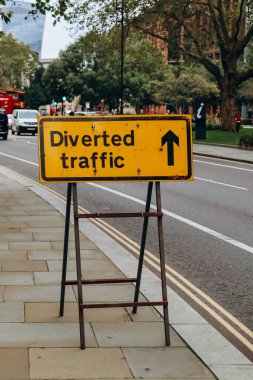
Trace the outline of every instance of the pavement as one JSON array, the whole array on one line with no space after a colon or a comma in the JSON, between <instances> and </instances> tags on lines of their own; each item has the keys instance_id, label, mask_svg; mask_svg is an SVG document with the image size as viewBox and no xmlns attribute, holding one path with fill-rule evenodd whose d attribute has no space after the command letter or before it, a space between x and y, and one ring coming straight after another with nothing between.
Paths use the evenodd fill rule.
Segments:
<instances>
[{"instance_id":1,"label":"pavement","mask_svg":"<svg viewBox=\"0 0 253 380\"><path fill-rule=\"evenodd\" d=\"M0 165L0 369L0 380L61 379L69 380L86 379L141 379L208 380L212 379L227 380L253 380L253 363L240 352L201 316L174 292L168 288L171 343L170 347L165 347L163 323L160 308L147 307L139 309L135 316L128 308L89 309L84 313L86 342L87 346L85 350L80 350L77 298L76 287L71 285L66 288L65 316L59 318L59 304L66 201L50 190ZM81 218L80 223L81 251L83 275L87 278L119 277L136 275L137 259L90 221ZM134 293L134 284L93 285L85 286L84 293L85 302L98 302L131 301ZM194 153L228 157L253 163L253 151L244 151L237 149L194 144ZM144 267L141 289L141 299L161 300L161 287L159 278L146 267ZM73 226L71 225L68 259L68 279L75 279L75 252Z\"/></svg>"},{"instance_id":2,"label":"pavement","mask_svg":"<svg viewBox=\"0 0 253 380\"><path fill-rule=\"evenodd\" d=\"M195 155L198 155L210 157L215 157L223 159L228 159L234 161L238 161L246 163L253 163L253 150L246 150L235 147L237 146L232 146L228 147L226 146L218 145L212 144L214 145L209 145L201 143L193 143L193 151Z\"/></svg>"}]
</instances>

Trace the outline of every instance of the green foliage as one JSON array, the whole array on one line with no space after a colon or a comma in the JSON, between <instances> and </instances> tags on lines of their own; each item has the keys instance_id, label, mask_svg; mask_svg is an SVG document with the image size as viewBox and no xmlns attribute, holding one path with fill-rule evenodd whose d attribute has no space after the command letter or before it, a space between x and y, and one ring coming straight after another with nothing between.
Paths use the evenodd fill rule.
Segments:
<instances>
[{"instance_id":1,"label":"green foliage","mask_svg":"<svg viewBox=\"0 0 253 380\"><path fill-rule=\"evenodd\" d=\"M43 105L48 104L51 102L51 98L47 93L44 84L42 80L43 72L44 74L45 70L41 65L40 67L38 67L34 75L34 78L31 80L30 85L25 88L25 102L30 108L34 109L38 109L40 105Z\"/></svg>"},{"instance_id":2,"label":"green foliage","mask_svg":"<svg viewBox=\"0 0 253 380\"><path fill-rule=\"evenodd\" d=\"M2 77L2 81L6 83L7 87L12 87L16 89L20 89L24 87L24 83L29 82L33 76L36 69L39 63L38 57L37 53L34 52L26 45L17 41L11 34L7 35L3 34L0 37L0 77Z\"/></svg>"},{"instance_id":3,"label":"green foliage","mask_svg":"<svg viewBox=\"0 0 253 380\"><path fill-rule=\"evenodd\" d=\"M251 48L253 36L253 4L252 0L231 2L226 0L205 0L198 2L191 0L174 0L170 1L150 0L124 0L124 2L119 1L118 6L124 5L124 19L125 27L128 28L132 25L153 38L157 38L168 44L170 53L177 61L185 62L192 60L204 66L215 79L221 93L221 122L224 129L229 125L232 129L234 115L237 110L237 95L238 86L253 76L252 66L249 53L243 65L241 59L247 46ZM120 12L116 10L115 0L79 0L72 3L71 14L67 12L69 18L81 28L88 25L98 30L108 30L116 22L116 13L120 20ZM175 102L182 104L182 97L186 94L181 94Z\"/></svg>"},{"instance_id":4,"label":"green foliage","mask_svg":"<svg viewBox=\"0 0 253 380\"><path fill-rule=\"evenodd\" d=\"M109 33L102 35L95 32L91 32L81 38L75 43L69 46L67 50L61 53L59 58L52 63L44 74L43 79L46 89L54 99L60 98L64 95L70 97L81 95L83 105L88 100L93 105L100 103L103 98L110 108L115 108L118 104L120 96L120 32L116 29ZM124 67L124 74L125 100L133 104L152 102L152 82L156 79L163 80L164 62L159 52L139 33L131 33L127 38L125 42Z\"/></svg>"},{"instance_id":5,"label":"green foliage","mask_svg":"<svg viewBox=\"0 0 253 380\"><path fill-rule=\"evenodd\" d=\"M253 78L252 78L240 85L239 90L238 100L242 103L249 104L253 104ZM253 68L253 63L252 66Z\"/></svg>"},{"instance_id":6,"label":"green foliage","mask_svg":"<svg viewBox=\"0 0 253 380\"><path fill-rule=\"evenodd\" d=\"M206 138L203 142L210 144L235 145L239 145L240 138L246 135L250 135L247 129L240 129L239 133L230 131L214 130L207 130L206 133ZM195 142L195 134L193 134L193 139Z\"/></svg>"},{"instance_id":7,"label":"green foliage","mask_svg":"<svg viewBox=\"0 0 253 380\"><path fill-rule=\"evenodd\" d=\"M199 74L197 69L190 66L184 65L179 69L171 66L167 66L166 73L164 81L156 83L156 92L154 95L154 99L158 102L166 102L172 110L173 112L180 113L187 112L188 106L190 105L194 107L201 102L211 104L216 102L219 98L219 91L216 84L206 77Z\"/></svg>"},{"instance_id":8,"label":"green foliage","mask_svg":"<svg viewBox=\"0 0 253 380\"><path fill-rule=\"evenodd\" d=\"M243 120L242 118L242 125L252 125L252 120L248 118L244 118Z\"/></svg>"},{"instance_id":9,"label":"green foliage","mask_svg":"<svg viewBox=\"0 0 253 380\"><path fill-rule=\"evenodd\" d=\"M239 141L239 145L245 147L253 147L253 134L246 134L242 136L241 136Z\"/></svg>"},{"instance_id":10,"label":"green foliage","mask_svg":"<svg viewBox=\"0 0 253 380\"><path fill-rule=\"evenodd\" d=\"M217 123L208 123L206 126L207 130L219 130L221 129L221 125Z\"/></svg>"}]
</instances>

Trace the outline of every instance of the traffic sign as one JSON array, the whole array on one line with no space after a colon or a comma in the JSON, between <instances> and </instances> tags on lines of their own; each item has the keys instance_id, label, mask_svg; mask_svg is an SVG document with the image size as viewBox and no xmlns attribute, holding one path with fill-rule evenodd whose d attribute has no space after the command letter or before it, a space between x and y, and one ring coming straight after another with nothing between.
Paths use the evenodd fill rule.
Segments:
<instances>
[{"instance_id":1,"label":"traffic sign","mask_svg":"<svg viewBox=\"0 0 253 380\"><path fill-rule=\"evenodd\" d=\"M125 116L47 117L39 117L39 148L40 182L47 182L123 181L181 181L193 179L192 160L191 119L190 115L151 115L129 116Z\"/></svg>"}]
</instances>

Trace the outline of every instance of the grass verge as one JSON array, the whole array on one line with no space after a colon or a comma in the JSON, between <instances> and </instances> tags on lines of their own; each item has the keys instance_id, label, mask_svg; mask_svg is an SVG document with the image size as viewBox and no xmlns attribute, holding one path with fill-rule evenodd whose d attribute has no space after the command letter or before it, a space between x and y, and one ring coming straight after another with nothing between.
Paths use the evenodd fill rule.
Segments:
<instances>
[{"instance_id":1,"label":"grass verge","mask_svg":"<svg viewBox=\"0 0 253 380\"><path fill-rule=\"evenodd\" d=\"M231 132L226 132L218 130L210 131L206 131L206 140L196 140L195 137L195 131L193 131L193 139L194 143L195 141L203 143L223 144L226 145L238 145L240 137L244 135L253 135L253 129L240 129L239 133L230 131Z\"/></svg>"}]
</instances>

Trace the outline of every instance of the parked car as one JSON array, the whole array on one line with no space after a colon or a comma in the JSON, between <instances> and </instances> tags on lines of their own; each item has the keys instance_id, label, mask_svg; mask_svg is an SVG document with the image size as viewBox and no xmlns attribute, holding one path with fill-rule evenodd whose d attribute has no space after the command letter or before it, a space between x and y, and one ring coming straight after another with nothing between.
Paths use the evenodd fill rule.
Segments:
<instances>
[{"instance_id":1,"label":"parked car","mask_svg":"<svg viewBox=\"0 0 253 380\"><path fill-rule=\"evenodd\" d=\"M5 109L0 108L0 136L4 139L2 140L7 140L8 136L8 119L7 114Z\"/></svg>"},{"instance_id":2,"label":"parked car","mask_svg":"<svg viewBox=\"0 0 253 380\"><path fill-rule=\"evenodd\" d=\"M16 133L19 135L22 133L30 133L34 136L38 129L37 124L37 117L39 116L39 112L37 110L27 109L15 109L13 112L13 116L12 125L11 129L13 134Z\"/></svg>"}]
</instances>

